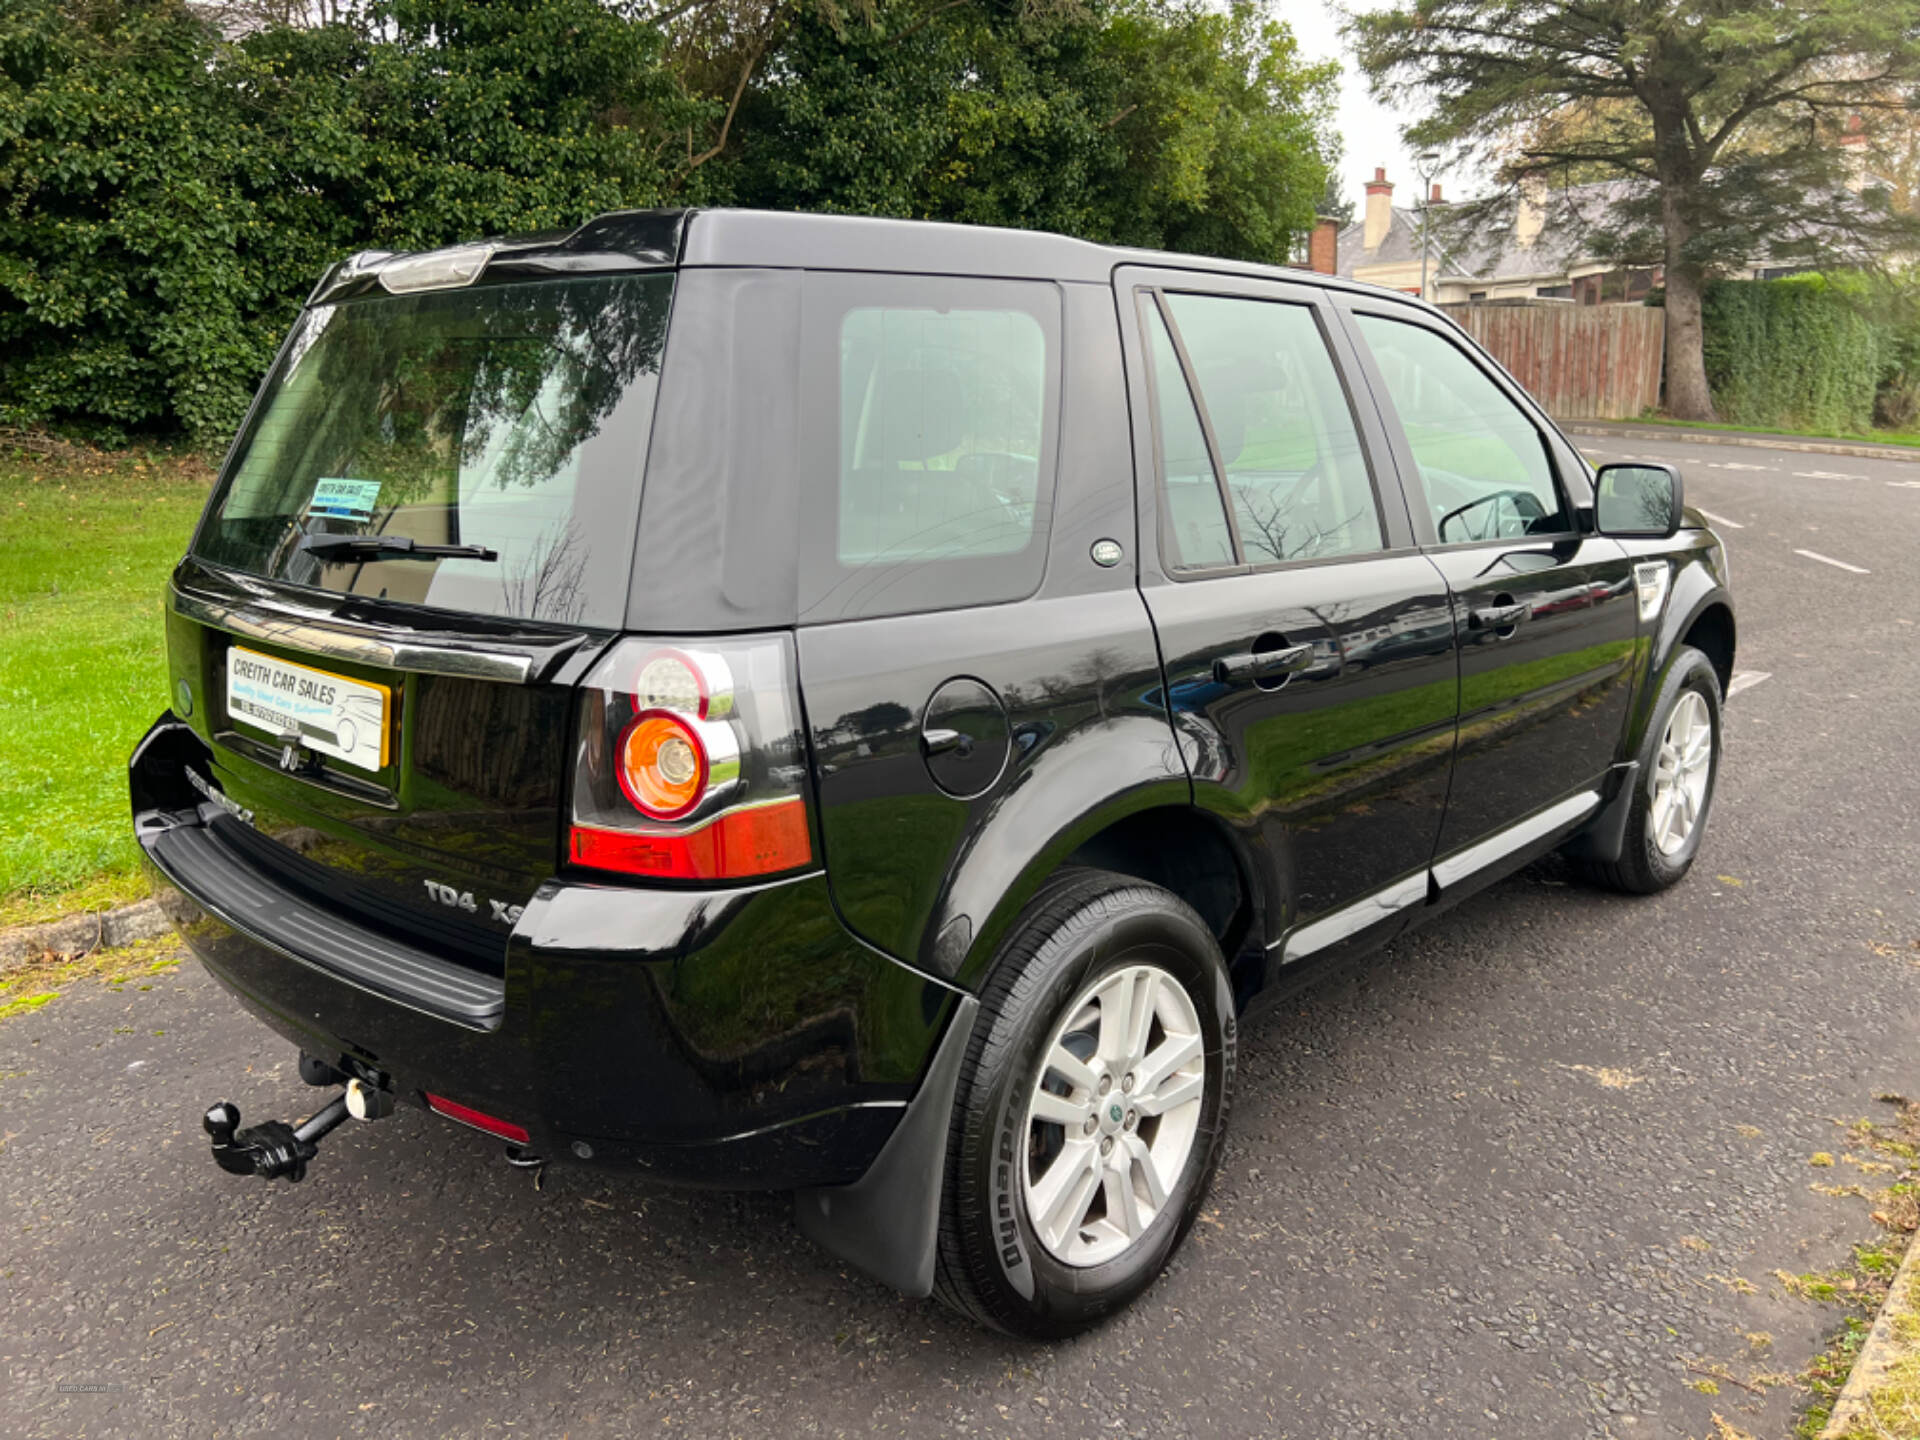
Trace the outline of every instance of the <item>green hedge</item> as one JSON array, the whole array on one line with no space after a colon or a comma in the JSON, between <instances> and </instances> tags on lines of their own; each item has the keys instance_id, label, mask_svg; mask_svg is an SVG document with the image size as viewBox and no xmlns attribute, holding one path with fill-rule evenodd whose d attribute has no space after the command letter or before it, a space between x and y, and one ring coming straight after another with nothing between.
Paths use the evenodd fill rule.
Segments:
<instances>
[{"instance_id":1,"label":"green hedge","mask_svg":"<svg viewBox=\"0 0 1920 1440\"><path fill-rule=\"evenodd\" d=\"M875 213L1067 231L1100 240L1279 262L1310 225L1328 176L1336 66L1306 62L1263 0L974 0L822 0L655 6L648 0L338 0L335 24L264 27L230 42L186 0L0 0L0 426L42 427L108 441L148 432L217 445L230 434L301 302L327 263L363 248L416 249L494 234L573 226L601 210L657 205L716 204Z\"/></svg>"},{"instance_id":2,"label":"green hedge","mask_svg":"<svg viewBox=\"0 0 1920 1440\"><path fill-rule=\"evenodd\" d=\"M1719 281L1707 287L1703 310L1705 362L1716 411L1721 419L1737 424L1822 431L1866 431L1873 425L1876 397L1895 359L1897 337L1871 282L1861 275L1808 273L1769 281Z\"/></svg>"}]
</instances>

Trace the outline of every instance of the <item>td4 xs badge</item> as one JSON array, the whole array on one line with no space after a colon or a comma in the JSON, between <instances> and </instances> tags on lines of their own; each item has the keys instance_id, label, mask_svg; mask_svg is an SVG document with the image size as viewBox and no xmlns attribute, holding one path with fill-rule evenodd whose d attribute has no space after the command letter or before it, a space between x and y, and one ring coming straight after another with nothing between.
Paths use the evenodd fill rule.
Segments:
<instances>
[{"instance_id":1,"label":"td4 xs badge","mask_svg":"<svg viewBox=\"0 0 1920 1440\"><path fill-rule=\"evenodd\" d=\"M478 913L479 908L472 893L459 891L454 887L430 879L422 881L430 898L450 907L458 908L470 913ZM489 899L490 918L510 926L518 922L525 910L521 905L509 905L494 899Z\"/></svg>"}]
</instances>

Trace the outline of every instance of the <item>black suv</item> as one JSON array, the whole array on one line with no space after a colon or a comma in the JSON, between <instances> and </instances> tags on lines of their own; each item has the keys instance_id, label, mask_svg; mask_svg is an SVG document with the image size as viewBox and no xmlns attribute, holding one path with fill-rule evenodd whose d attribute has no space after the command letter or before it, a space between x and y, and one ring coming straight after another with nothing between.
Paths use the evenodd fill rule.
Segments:
<instances>
[{"instance_id":1,"label":"black suv","mask_svg":"<svg viewBox=\"0 0 1920 1440\"><path fill-rule=\"evenodd\" d=\"M361 253L326 274L286 341L171 582L166 611L173 702L131 758L133 826L197 955L242 1004L299 1048L305 1078L344 1089L301 1125L207 1112L215 1159L232 1172L299 1177L332 1127L410 1102L509 1141L509 1153L705 1185L793 1190L805 1232L870 1274L1017 1334L1067 1335L1120 1308L1150 1283L1194 1219L1221 1151L1240 1021L1313 964L1378 945L1555 846L1616 888L1649 893L1685 875L1708 818L1735 633L1723 551L1664 466L1589 466L1503 370L1430 306L1316 275L1099 246L1044 234L848 218L705 211L610 214L571 232L414 254Z\"/></svg>"}]
</instances>

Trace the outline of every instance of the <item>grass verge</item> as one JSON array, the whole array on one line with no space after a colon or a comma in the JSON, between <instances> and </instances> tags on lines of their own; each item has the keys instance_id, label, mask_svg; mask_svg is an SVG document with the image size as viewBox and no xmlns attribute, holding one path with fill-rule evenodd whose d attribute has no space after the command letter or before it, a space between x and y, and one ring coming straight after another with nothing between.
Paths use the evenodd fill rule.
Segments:
<instances>
[{"instance_id":1,"label":"grass verge","mask_svg":"<svg viewBox=\"0 0 1920 1440\"><path fill-rule=\"evenodd\" d=\"M93 978L115 988L132 985L140 989L151 989L151 977L173 973L188 954L177 938L171 935L70 959L49 956L8 971L0 979L0 1023L19 1016L34 1013L59 1000L78 983Z\"/></svg>"},{"instance_id":2,"label":"grass verge","mask_svg":"<svg viewBox=\"0 0 1920 1440\"><path fill-rule=\"evenodd\" d=\"M50 456L0 451L0 694L0 925L33 923L81 908L103 908L141 893L126 813L125 759L142 732L167 702L160 609L164 584L205 499L210 470L198 459L155 452L64 452Z\"/></svg>"},{"instance_id":3,"label":"grass verge","mask_svg":"<svg viewBox=\"0 0 1920 1440\"><path fill-rule=\"evenodd\" d=\"M1852 1262L1836 1270L1795 1276L1780 1272L1775 1277L1792 1295L1841 1309L1841 1324L1803 1376L1811 1400L1794 1433L1798 1440L1818 1440L1894 1280L1920 1221L1920 1104L1889 1094L1880 1100L1898 1107L1894 1120L1880 1123L1863 1118L1845 1127L1845 1149L1836 1167L1827 1151L1813 1157L1813 1168L1856 1170L1876 1185L1812 1183L1822 1193L1865 1198L1881 1234L1872 1242L1855 1246ZM1920 1432L1911 1421L1906 1428L1879 1432L1866 1422L1850 1431L1848 1440L1890 1434L1906 1440ZM1916 1359L1909 1379L1913 1387L1904 1398L1909 1402L1920 1401L1920 1361Z\"/></svg>"},{"instance_id":4,"label":"grass verge","mask_svg":"<svg viewBox=\"0 0 1920 1440\"><path fill-rule=\"evenodd\" d=\"M1877 430L1865 433L1830 430L1777 428L1716 422L1686 421L1663 416L1644 415L1626 423L1677 429L1838 441L1843 442L1912 447L1920 447L1920 432Z\"/></svg>"},{"instance_id":5,"label":"grass verge","mask_svg":"<svg viewBox=\"0 0 1920 1440\"><path fill-rule=\"evenodd\" d=\"M1890 1312L1884 1335L1893 1348L1890 1354L1875 1353L1884 1364L1868 1382L1862 1408L1841 1433L1841 1440L1884 1440L1888 1437L1920 1437L1920 1274L1909 1270L1887 1302Z\"/></svg>"}]
</instances>

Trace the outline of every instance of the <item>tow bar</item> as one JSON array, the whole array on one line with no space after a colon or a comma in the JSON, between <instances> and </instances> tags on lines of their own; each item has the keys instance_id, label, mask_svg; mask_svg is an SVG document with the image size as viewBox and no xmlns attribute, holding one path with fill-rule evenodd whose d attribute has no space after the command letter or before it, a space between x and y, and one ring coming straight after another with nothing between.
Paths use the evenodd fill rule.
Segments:
<instances>
[{"instance_id":1,"label":"tow bar","mask_svg":"<svg viewBox=\"0 0 1920 1440\"><path fill-rule=\"evenodd\" d=\"M356 1078L320 1110L296 1126L275 1119L241 1130L239 1107L227 1100L213 1105L203 1117L203 1126L210 1137L213 1158L221 1168L236 1175L255 1175L268 1179L284 1177L296 1183L304 1178L308 1162L318 1154L318 1142L349 1117L370 1121L391 1114L395 1105L391 1093L365 1084Z\"/></svg>"}]
</instances>

